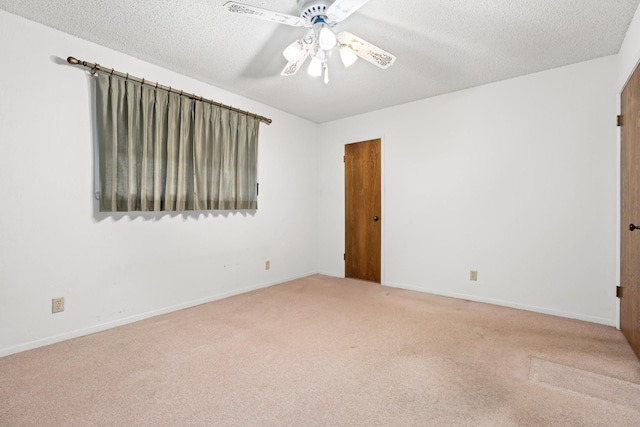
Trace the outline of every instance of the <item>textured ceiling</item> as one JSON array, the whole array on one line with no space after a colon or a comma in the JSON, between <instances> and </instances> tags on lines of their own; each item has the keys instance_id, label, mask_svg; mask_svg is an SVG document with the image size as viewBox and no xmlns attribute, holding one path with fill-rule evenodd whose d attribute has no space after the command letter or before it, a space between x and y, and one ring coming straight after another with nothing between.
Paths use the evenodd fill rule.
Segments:
<instances>
[{"instance_id":1,"label":"textured ceiling","mask_svg":"<svg viewBox=\"0 0 640 427\"><path fill-rule=\"evenodd\" d=\"M319 123L492 82L617 53L640 0L409 0L399 1L371 0L353 15L337 25L336 32L349 31L397 56L395 64L385 71L362 60L345 70L336 53L329 62L331 80L328 85L306 74L305 68L292 78L278 75L286 62L281 53L288 44L305 34L306 30L254 19L227 12L223 5L228 0L107 0L97 1L75 0L0 0L1 9L155 64L310 120ZM297 16L296 0L239 0L244 3ZM99 58L81 58L91 62ZM119 69L118 64L106 64Z\"/></svg>"}]
</instances>

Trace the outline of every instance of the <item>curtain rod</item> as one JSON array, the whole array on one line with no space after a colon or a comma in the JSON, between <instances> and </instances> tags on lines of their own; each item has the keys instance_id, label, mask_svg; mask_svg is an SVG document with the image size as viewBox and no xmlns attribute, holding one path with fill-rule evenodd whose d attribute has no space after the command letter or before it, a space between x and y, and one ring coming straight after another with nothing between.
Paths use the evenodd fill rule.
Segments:
<instances>
[{"instance_id":1,"label":"curtain rod","mask_svg":"<svg viewBox=\"0 0 640 427\"><path fill-rule=\"evenodd\" d=\"M156 82L147 81L146 79L137 77L108 68L104 68L98 64L90 63L85 61L81 61L71 56L67 58L67 63L74 65L80 65L90 69L93 76L97 72L107 73L111 75L114 75L146 85L160 89L196 100L215 105L219 107L245 115L251 116L267 124L271 124L273 120L256 114L219 103L215 101L203 98L199 96L174 89L169 86L165 86L161 85Z\"/></svg>"}]
</instances>

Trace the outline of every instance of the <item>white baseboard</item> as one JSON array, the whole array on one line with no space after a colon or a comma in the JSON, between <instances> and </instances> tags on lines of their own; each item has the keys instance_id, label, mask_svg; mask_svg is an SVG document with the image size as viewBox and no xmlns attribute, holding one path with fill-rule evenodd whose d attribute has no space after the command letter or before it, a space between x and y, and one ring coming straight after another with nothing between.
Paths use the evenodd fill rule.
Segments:
<instances>
[{"instance_id":1,"label":"white baseboard","mask_svg":"<svg viewBox=\"0 0 640 427\"><path fill-rule=\"evenodd\" d=\"M320 271L319 270L317 274L323 275L331 277L340 278L345 278L344 272L343 274L337 274L334 272Z\"/></svg>"},{"instance_id":2,"label":"white baseboard","mask_svg":"<svg viewBox=\"0 0 640 427\"><path fill-rule=\"evenodd\" d=\"M568 312L507 301L470 295L419 287L391 282L385 282L384 286L392 287L443 296L485 303L517 309L568 318L575 319L616 327L616 319L605 318L578 313Z\"/></svg>"},{"instance_id":3,"label":"white baseboard","mask_svg":"<svg viewBox=\"0 0 640 427\"><path fill-rule=\"evenodd\" d=\"M299 275L275 281L269 281L235 290L221 293L195 300L189 301L155 310L99 324L89 327L67 332L61 334L40 339L2 349L0 349L0 357L22 352L49 345L59 342L91 334L157 316L184 309L207 303L256 290L272 286L286 282L317 274L316 272L310 272L308 273Z\"/></svg>"}]
</instances>

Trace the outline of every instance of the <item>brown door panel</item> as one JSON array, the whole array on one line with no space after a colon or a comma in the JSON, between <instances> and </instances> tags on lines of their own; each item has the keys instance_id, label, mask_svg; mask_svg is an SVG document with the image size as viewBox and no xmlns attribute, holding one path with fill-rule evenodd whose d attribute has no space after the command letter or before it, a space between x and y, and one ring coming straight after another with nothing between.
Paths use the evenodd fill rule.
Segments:
<instances>
[{"instance_id":1,"label":"brown door panel","mask_svg":"<svg viewBox=\"0 0 640 427\"><path fill-rule=\"evenodd\" d=\"M381 282L381 143L380 139L345 145L345 276L376 282Z\"/></svg>"},{"instance_id":2,"label":"brown door panel","mask_svg":"<svg viewBox=\"0 0 640 427\"><path fill-rule=\"evenodd\" d=\"M631 224L640 225L640 68L637 68L623 91L621 98L622 125L621 132L621 245L620 276L621 283L620 318L621 329L636 354L640 359L640 230L636 230Z\"/></svg>"}]
</instances>

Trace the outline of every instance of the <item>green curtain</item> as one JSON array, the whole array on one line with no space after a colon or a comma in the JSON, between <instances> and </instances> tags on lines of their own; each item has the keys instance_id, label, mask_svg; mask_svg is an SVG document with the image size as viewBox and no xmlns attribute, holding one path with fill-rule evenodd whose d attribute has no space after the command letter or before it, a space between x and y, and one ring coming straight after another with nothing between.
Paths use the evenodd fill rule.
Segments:
<instances>
[{"instance_id":1,"label":"green curtain","mask_svg":"<svg viewBox=\"0 0 640 427\"><path fill-rule=\"evenodd\" d=\"M237 210L257 209L257 163L259 119L181 95L107 74L97 74L96 79L96 91L97 133L99 150L100 212L131 211Z\"/></svg>"}]
</instances>

